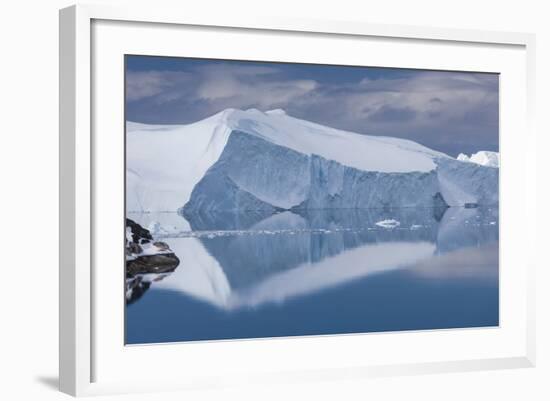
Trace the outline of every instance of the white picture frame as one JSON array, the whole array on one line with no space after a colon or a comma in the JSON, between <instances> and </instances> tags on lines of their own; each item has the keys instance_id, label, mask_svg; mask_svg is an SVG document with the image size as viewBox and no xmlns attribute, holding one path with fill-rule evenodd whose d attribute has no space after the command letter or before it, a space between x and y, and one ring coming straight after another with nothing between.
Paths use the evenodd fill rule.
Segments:
<instances>
[{"instance_id":1,"label":"white picture frame","mask_svg":"<svg viewBox=\"0 0 550 401\"><path fill-rule=\"evenodd\" d=\"M535 198L535 134L533 128L534 94L534 35L522 33L492 32L407 26L378 25L359 22L302 20L242 15L239 19L213 15L188 15L184 9L168 10L157 8L115 8L107 6L79 5L60 10L60 365L60 391L76 396L85 395L213 387L242 384L279 383L337 378L357 378L372 376L529 367L535 365L534 310L534 273L536 261L533 255L536 207L527 201ZM484 51L488 48L503 52L502 58L496 58L482 70L501 73L508 67L506 85L514 85L520 95L512 101L521 109L501 118L503 142L501 184L503 242L509 243L516 238L506 236L506 228L523 222L527 227L513 254L500 254L511 266L518 261L516 272L501 277L501 308L512 305L508 322L518 321L491 331L463 330L459 333L438 330L429 333L381 334L366 336L332 336L320 344L318 339L247 340L239 342L239 348L227 342L207 342L194 347L169 349L165 346L151 346L126 351L122 342L119 355L108 360L105 327L116 316L106 317L93 295L104 282L93 272L98 257L95 237L98 226L103 227L99 195L103 197L110 186L103 187L100 170L118 166L106 150L110 144L94 140L94 131L115 120L100 121L102 114L93 99L106 91L94 87L93 78L101 68L99 59L121 51L124 35L115 33L131 29L128 25L114 26L118 23L130 23L135 32L152 26L151 41L166 34L164 30L190 27L222 30L227 29L247 35L259 32L268 35L303 35L320 38L340 37L347 40L382 39L388 43L405 41L436 46L443 52L450 45L457 52L470 48ZM192 366L183 369L187 375L143 381L129 375L100 372L108 364L122 373L121 365L145 357L150 364L167 361L179 352L186 352L188 362L216 352L247 361L248 354L265 354L267 359L290 352L316 354L323 347L328 351L322 363L303 364L273 359L273 370L257 366L257 373L244 367L224 366L211 374ZM413 354L390 358L386 352L368 362L361 353L347 359L337 358L335 351L342 347L383 346L387 338L396 351L411 341L420 344L429 344L439 337L448 337L443 342L459 341L455 354L450 357L420 359ZM493 350L460 354L469 341L475 350L478 339L480 348L484 341L498 343ZM101 53L110 34L114 45L105 54ZM511 92L505 88L501 94L504 109L509 111L506 95ZM94 37L94 24L104 23L106 28ZM454 67L451 60L431 67L436 68ZM112 99L116 103L122 95L122 87L108 89L121 92ZM111 300L111 291L106 289L106 300ZM434 63L426 61L423 65L427 68ZM522 131L514 136L512 128ZM118 185L116 179L108 185ZM456 64L455 70L465 66ZM158 51L165 54L167 48Z\"/></svg>"}]
</instances>

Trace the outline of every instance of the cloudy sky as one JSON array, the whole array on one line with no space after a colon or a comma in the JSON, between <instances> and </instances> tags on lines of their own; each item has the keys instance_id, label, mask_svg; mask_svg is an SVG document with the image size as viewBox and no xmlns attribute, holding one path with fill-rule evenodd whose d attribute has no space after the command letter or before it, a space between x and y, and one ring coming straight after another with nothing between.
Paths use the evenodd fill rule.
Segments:
<instances>
[{"instance_id":1,"label":"cloudy sky","mask_svg":"<svg viewBox=\"0 0 550 401\"><path fill-rule=\"evenodd\" d=\"M126 116L129 121L165 124L195 122L230 107L239 109L256 108L264 111L281 107L290 115L333 127L371 135L383 135L410 139L453 156L461 152L470 154L479 150L498 150L498 75L492 74L361 67L327 66L321 65L256 62L137 56L126 56Z\"/></svg>"}]
</instances>

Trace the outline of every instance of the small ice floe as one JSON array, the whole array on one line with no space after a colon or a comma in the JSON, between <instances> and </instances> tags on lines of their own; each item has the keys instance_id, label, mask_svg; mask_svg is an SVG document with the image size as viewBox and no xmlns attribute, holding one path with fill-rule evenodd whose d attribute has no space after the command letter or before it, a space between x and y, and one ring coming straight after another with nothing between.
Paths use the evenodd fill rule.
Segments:
<instances>
[{"instance_id":1,"label":"small ice floe","mask_svg":"<svg viewBox=\"0 0 550 401\"><path fill-rule=\"evenodd\" d=\"M396 220L392 219L387 219L375 223L375 225L385 228L394 228L400 226L400 222Z\"/></svg>"},{"instance_id":2,"label":"small ice floe","mask_svg":"<svg viewBox=\"0 0 550 401\"><path fill-rule=\"evenodd\" d=\"M419 229L423 227L422 225L413 224L412 226L411 224L410 230L415 230Z\"/></svg>"},{"instance_id":3,"label":"small ice floe","mask_svg":"<svg viewBox=\"0 0 550 401\"><path fill-rule=\"evenodd\" d=\"M154 221L150 223L148 227L147 227L150 233L154 236L162 235L166 235L168 232L159 222L155 221Z\"/></svg>"},{"instance_id":4,"label":"small ice floe","mask_svg":"<svg viewBox=\"0 0 550 401\"><path fill-rule=\"evenodd\" d=\"M488 224L492 225L496 225L496 222L494 221L492 221Z\"/></svg>"}]
</instances>

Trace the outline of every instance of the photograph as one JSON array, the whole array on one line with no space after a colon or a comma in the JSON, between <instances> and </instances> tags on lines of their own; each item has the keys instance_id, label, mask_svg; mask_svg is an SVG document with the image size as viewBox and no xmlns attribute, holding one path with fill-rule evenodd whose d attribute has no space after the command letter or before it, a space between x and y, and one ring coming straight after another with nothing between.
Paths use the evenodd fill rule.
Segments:
<instances>
[{"instance_id":1,"label":"photograph","mask_svg":"<svg viewBox=\"0 0 550 401\"><path fill-rule=\"evenodd\" d=\"M125 304L125 345L181 342L356 334L407 331L499 327L499 74L480 71L447 71L388 67L135 55L124 55L125 172L125 222L120 221L121 242L124 246Z\"/></svg>"}]
</instances>

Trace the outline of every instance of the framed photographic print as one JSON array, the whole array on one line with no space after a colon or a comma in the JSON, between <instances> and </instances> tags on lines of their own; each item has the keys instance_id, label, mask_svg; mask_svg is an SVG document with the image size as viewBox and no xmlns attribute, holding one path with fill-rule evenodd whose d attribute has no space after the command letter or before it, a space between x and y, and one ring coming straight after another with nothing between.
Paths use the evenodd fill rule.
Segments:
<instances>
[{"instance_id":1,"label":"framed photographic print","mask_svg":"<svg viewBox=\"0 0 550 401\"><path fill-rule=\"evenodd\" d=\"M534 362L533 299L534 134L531 129L534 41L532 35L269 18L230 19L138 9L77 6L60 11L60 128L61 142L60 389L74 395L198 388L257 383L532 366Z\"/></svg>"}]
</instances>

